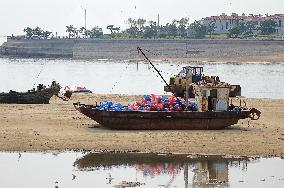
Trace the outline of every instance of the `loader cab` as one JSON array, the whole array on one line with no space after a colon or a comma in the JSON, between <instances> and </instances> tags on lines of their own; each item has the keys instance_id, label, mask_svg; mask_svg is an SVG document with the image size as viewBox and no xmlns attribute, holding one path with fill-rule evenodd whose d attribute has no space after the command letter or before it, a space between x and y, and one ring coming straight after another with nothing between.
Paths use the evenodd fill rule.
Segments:
<instances>
[{"instance_id":1,"label":"loader cab","mask_svg":"<svg viewBox=\"0 0 284 188\"><path fill-rule=\"evenodd\" d=\"M202 80L203 67L197 67L185 66L187 67L183 67L183 69L179 72L178 77L187 78L192 78L192 83L198 82Z\"/></svg>"},{"instance_id":2,"label":"loader cab","mask_svg":"<svg viewBox=\"0 0 284 188\"><path fill-rule=\"evenodd\" d=\"M203 68L204 67L191 67L192 77L192 81L193 83L198 82L202 80Z\"/></svg>"},{"instance_id":3,"label":"loader cab","mask_svg":"<svg viewBox=\"0 0 284 188\"><path fill-rule=\"evenodd\" d=\"M203 68L204 67L196 67L186 66L182 68L182 69L177 75L170 78L169 87L167 86L164 87L164 91L168 92L172 92L172 91L179 97L184 97L184 93L186 89L187 85L198 82L202 80Z\"/></svg>"}]
</instances>

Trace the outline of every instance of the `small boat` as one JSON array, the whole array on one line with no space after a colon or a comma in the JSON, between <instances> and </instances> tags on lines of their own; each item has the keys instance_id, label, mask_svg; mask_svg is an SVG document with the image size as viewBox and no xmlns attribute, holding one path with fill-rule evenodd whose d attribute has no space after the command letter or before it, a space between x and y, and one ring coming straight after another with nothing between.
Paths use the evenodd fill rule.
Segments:
<instances>
[{"instance_id":1,"label":"small boat","mask_svg":"<svg viewBox=\"0 0 284 188\"><path fill-rule=\"evenodd\" d=\"M115 111L97 110L98 105L87 105L78 103L74 103L74 107L80 112L95 121L107 128L111 129L124 130L213 130L222 129L229 126L237 123L241 119L251 118L252 119L258 119L260 112L254 108L250 109L251 110L246 109L238 111L228 111L220 112L216 111L198 112L185 111L181 112L165 111Z\"/></svg>"},{"instance_id":2,"label":"small boat","mask_svg":"<svg viewBox=\"0 0 284 188\"><path fill-rule=\"evenodd\" d=\"M70 91L68 92L75 93L92 93L92 91L88 89L85 88L87 87L77 86L72 86L68 87L70 86L65 86L64 91L65 92Z\"/></svg>"},{"instance_id":3,"label":"small boat","mask_svg":"<svg viewBox=\"0 0 284 188\"><path fill-rule=\"evenodd\" d=\"M0 103L13 104L48 104L50 99L53 95L58 95L58 94L60 90L60 85L54 81L53 81L51 85L52 86L47 87L42 84L37 85L37 89L28 90L27 92L18 92L10 90L10 92L6 93L0 93Z\"/></svg>"}]
</instances>

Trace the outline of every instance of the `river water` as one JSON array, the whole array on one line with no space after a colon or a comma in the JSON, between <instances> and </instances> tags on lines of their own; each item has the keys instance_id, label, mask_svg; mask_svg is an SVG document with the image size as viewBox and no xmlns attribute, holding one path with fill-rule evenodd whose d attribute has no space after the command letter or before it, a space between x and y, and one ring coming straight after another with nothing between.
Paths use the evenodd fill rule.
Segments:
<instances>
[{"instance_id":1,"label":"river water","mask_svg":"<svg viewBox=\"0 0 284 188\"><path fill-rule=\"evenodd\" d=\"M87 188L92 187L117 187L124 181L136 183L140 187L257 187L284 187L284 160L280 158L263 158L229 159L202 156L197 158L173 156L131 155L97 154L76 152L30 153L9 153L1 152L0 157L0 187L10 188L51 187L66 187L70 188L81 187ZM73 85L84 86L96 93L139 94L164 94L163 89L164 84L154 71L147 63L122 61L117 62L106 60L83 61L66 59L62 60L44 59L14 59L0 58L0 92L12 90L23 91L30 89L38 83L49 84L54 80L60 83L63 87ZM242 95L255 98L263 98L284 99L284 63L210 63L186 63L154 61L155 66L159 69L168 82L170 75L177 74L184 65L199 66L204 66L204 75L217 75L224 81L242 86Z\"/></svg>"},{"instance_id":2,"label":"river water","mask_svg":"<svg viewBox=\"0 0 284 188\"><path fill-rule=\"evenodd\" d=\"M106 94L110 93L114 94L164 94L163 89L164 84L157 74L147 63L143 62L114 61L108 60L97 60L87 61L63 59L59 60L49 59L16 59L0 58L0 92L12 90L23 91L30 89L38 83L49 84L54 80L60 83L63 87L67 85L70 86L75 85L80 86L84 86L96 93L101 93ZM220 62L208 63L195 63L193 62L185 63L162 61L153 61L155 65L160 71L168 82L170 76L178 73L184 65L199 66L204 66L204 75L215 75L220 77L221 81L225 81L234 84L240 84L242 87L242 95L251 98L263 98L284 99L284 63L224 63Z\"/></svg>"},{"instance_id":3,"label":"river water","mask_svg":"<svg viewBox=\"0 0 284 188\"><path fill-rule=\"evenodd\" d=\"M97 187L104 188L119 187L124 181L136 183L137 187L149 188L156 187L175 187L179 188L194 187L241 187L245 188L254 187L262 188L267 187L280 188L284 188L284 159L278 158L265 158L227 159L216 157L201 156L192 158L192 156L155 155L153 154L112 154L92 153L70 152L58 153L60 152L48 153L2 153L0 155L0 175L1 179L0 183L0 187L11 188L52 187L65 187L72 188L79 187L90 188Z\"/></svg>"}]
</instances>

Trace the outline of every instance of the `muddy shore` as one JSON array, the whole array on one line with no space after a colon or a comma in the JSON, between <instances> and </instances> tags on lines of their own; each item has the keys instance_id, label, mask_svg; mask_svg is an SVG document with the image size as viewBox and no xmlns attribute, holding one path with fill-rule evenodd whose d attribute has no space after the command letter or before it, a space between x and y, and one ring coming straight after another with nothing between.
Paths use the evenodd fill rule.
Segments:
<instances>
[{"instance_id":1,"label":"muddy shore","mask_svg":"<svg viewBox=\"0 0 284 188\"><path fill-rule=\"evenodd\" d=\"M280 63L284 62L284 55L280 54L278 55L265 55L247 56L243 56L241 55L237 57L196 57L176 58L171 58L163 59L162 60L166 61L181 62L213 62L232 63L253 63L257 62L268 63ZM156 60L161 60L161 59L155 58L152 59Z\"/></svg>"},{"instance_id":2,"label":"muddy shore","mask_svg":"<svg viewBox=\"0 0 284 188\"><path fill-rule=\"evenodd\" d=\"M45 105L40 105L0 104L0 151L35 151L58 150L87 149L85 150L122 151L133 151L163 153L209 154L226 155L241 155L252 156L261 155L284 156L284 100L260 99L245 99L249 107L253 106L262 111L261 119L257 121L240 120L238 124L223 130L211 131L194 131L190 130L184 131L121 131L104 129L100 125L84 116L75 110L72 103L79 101L93 105L95 101L108 100L119 102L125 104L139 100L141 96L113 95L77 94L72 96L72 100L65 102L60 99L55 97L51 99L51 104Z\"/></svg>"}]
</instances>

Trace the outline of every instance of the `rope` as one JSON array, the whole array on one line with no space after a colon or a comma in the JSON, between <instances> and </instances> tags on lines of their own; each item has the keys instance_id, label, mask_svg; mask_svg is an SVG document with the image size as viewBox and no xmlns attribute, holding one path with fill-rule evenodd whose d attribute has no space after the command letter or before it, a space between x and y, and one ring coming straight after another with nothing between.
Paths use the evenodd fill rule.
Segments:
<instances>
[{"instance_id":1,"label":"rope","mask_svg":"<svg viewBox=\"0 0 284 188\"><path fill-rule=\"evenodd\" d=\"M35 87L36 83L37 78L38 79L42 72L45 67L46 63L43 62L41 65L42 65L42 67L38 74L35 78L34 80L34 84L33 87Z\"/></svg>"},{"instance_id":2,"label":"rope","mask_svg":"<svg viewBox=\"0 0 284 188\"><path fill-rule=\"evenodd\" d=\"M126 72L130 64L129 63L125 66L125 70L121 72L120 77L119 75L119 79L116 80L116 81L111 88L110 93L112 93L114 89L117 85L119 81L122 77L122 76L124 73L125 72Z\"/></svg>"},{"instance_id":3,"label":"rope","mask_svg":"<svg viewBox=\"0 0 284 188\"><path fill-rule=\"evenodd\" d=\"M172 93L176 98L178 102L179 104L180 102L180 101L173 90L171 88L164 78L161 74L160 72L154 65L146 55L140 47L137 47L138 52L140 52L151 65L156 72L157 72L159 76L163 81Z\"/></svg>"}]
</instances>

